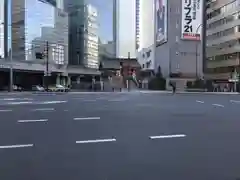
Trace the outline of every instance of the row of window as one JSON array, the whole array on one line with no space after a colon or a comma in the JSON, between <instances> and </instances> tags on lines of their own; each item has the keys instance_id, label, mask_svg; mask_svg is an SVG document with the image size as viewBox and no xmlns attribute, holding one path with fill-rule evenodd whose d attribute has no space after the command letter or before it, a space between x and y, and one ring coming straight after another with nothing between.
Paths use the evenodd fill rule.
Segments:
<instances>
[{"instance_id":1,"label":"row of window","mask_svg":"<svg viewBox=\"0 0 240 180\"><path fill-rule=\"evenodd\" d=\"M232 11L234 9L239 6L240 6L240 0L236 0L232 1L232 2L225 5L207 14L207 20L211 19L221 14Z\"/></svg>"},{"instance_id":2,"label":"row of window","mask_svg":"<svg viewBox=\"0 0 240 180\"><path fill-rule=\"evenodd\" d=\"M229 67L225 67L211 68L207 68L206 71L207 74L211 74L222 73L229 73L234 72L234 71L236 67L234 66L227 66Z\"/></svg>"},{"instance_id":3,"label":"row of window","mask_svg":"<svg viewBox=\"0 0 240 180\"><path fill-rule=\"evenodd\" d=\"M219 55L211 57L208 58L209 61L215 61L213 60L218 61L229 60L233 59L237 59L239 55L237 52L228 54Z\"/></svg>"},{"instance_id":4,"label":"row of window","mask_svg":"<svg viewBox=\"0 0 240 180\"><path fill-rule=\"evenodd\" d=\"M232 21L240 19L240 12L236 12L238 13L233 14L223 18L224 19L221 19L212 23L207 25L207 29L213 29L228 23L232 22Z\"/></svg>"},{"instance_id":5,"label":"row of window","mask_svg":"<svg viewBox=\"0 0 240 180\"><path fill-rule=\"evenodd\" d=\"M226 36L230 35L235 33L235 27L228 29L226 29L226 30L215 33L208 36L207 35L207 40L213 40Z\"/></svg>"}]
</instances>

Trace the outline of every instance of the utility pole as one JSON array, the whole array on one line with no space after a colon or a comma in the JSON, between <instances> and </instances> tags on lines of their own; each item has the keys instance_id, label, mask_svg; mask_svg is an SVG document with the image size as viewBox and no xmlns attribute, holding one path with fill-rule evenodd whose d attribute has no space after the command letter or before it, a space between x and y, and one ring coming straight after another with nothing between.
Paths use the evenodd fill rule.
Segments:
<instances>
[{"instance_id":1,"label":"utility pole","mask_svg":"<svg viewBox=\"0 0 240 180\"><path fill-rule=\"evenodd\" d=\"M13 60L12 53L12 48L11 46L10 53L10 70L9 74L10 72L9 76L10 75L9 79L10 77L9 81L10 85L9 83L9 91L12 92L13 90L13 65L12 58Z\"/></svg>"},{"instance_id":2,"label":"utility pole","mask_svg":"<svg viewBox=\"0 0 240 180\"><path fill-rule=\"evenodd\" d=\"M49 43L47 40L46 45L46 51L45 55L46 59L46 75L45 82L46 84L45 83L47 91L49 91L49 77L48 79L49 75Z\"/></svg>"},{"instance_id":3,"label":"utility pole","mask_svg":"<svg viewBox=\"0 0 240 180\"><path fill-rule=\"evenodd\" d=\"M130 52L128 52L128 69L127 67L128 72L126 73L128 73L127 80L127 88L129 92L130 90Z\"/></svg>"}]
</instances>

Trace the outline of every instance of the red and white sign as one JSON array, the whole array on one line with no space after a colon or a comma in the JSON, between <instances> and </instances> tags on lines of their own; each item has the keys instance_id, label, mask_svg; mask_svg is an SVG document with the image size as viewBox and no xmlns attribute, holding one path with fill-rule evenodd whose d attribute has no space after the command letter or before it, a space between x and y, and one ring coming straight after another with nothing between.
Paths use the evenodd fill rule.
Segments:
<instances>
[{"instance_id":1,"label":"red and white sign","mask_svg":"<svg viewBox=\"0 0 240 180\"><path fill-rule=\"evenodd\" d=\"M200 27L202 23L203 4L203 0L182 0L182 39L189 40L200 40L201 38L201 31Z\"/></svg>"}]
</instances>

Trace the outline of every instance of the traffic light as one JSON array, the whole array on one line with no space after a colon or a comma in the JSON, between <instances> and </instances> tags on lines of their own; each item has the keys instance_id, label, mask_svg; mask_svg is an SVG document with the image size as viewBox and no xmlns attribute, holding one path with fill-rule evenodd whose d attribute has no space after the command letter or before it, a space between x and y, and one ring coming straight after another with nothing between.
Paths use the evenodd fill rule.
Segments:
<instances>
[{"instance_id":1,"label":"traffic light","mask_svg":"<svg viewBox=\"0 0 240 180\"><path fill-rule=\"evenodd\" d=\"M40 52L36 52L35 55L36 59L44 59L44 54Z\"/></svg>"}]
</instances>

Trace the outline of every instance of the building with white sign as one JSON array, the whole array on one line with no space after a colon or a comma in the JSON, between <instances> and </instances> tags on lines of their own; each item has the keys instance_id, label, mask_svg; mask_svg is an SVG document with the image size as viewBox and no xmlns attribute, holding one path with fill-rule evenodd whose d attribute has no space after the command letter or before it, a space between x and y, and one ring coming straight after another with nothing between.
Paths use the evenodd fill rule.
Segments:
<instances>
[{"instance_id":1,"label":"building with white sign","mask_svg":"<svg viewBox=\"0 0 240 180\"><path fill-rule=\"evenodd\" d=\"M206 68L206 73L205 75L206 79L226 81L230 79L234 78L234 72L237 71L239 72L240 58L240 0L209 0L207 8L207 42L206 53L207 57Z\"/></svg>"},{"instance_id":2,"label":"building with white sign","mask_svg":"<svg viewBox=\"0 0 240 180\"><path fill-rule=\"evenodd\" d=\"M200 39L201 39L202 10L203 0L178 0L180 1L172 0L157 0L156 7L156 45L154 63L154 68L156 72L160 65L163 75L168 78L173 78L192 79L201 78L203 74L202 48Z\"/></svg>"}]
</instances>

